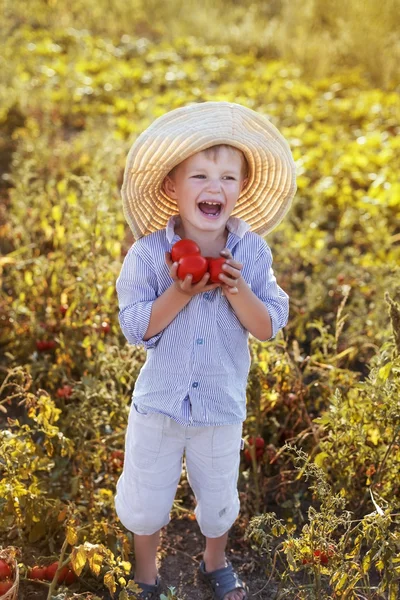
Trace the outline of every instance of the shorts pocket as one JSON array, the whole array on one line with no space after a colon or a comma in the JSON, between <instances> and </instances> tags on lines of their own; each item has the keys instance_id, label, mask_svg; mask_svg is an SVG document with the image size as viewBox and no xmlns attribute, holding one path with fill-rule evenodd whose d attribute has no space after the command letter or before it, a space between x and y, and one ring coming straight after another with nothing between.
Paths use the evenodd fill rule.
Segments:
<instances>
[{"instance_id":1,"label":"shorts pocket","mask_svg":"<svg viewBox=\"0 0 400 600\"><path fill-rule=\"evenodd\" d=\"M227 473L233 470L236 470L239 459L242 440L242 423L239 424L214 427L212 442L212 469L221 473Z\"/></svg>"},{"instance_id":2,"label":"shorts pocket","mask_svg":"<svg viewBox=\"0 0 400 600\"><path fill-rule=\"evenodd\" d=\"M157 413L142 413L138 411L135 405L133 404L128 422L126 438L126 459L132 462L135 467L144 468L152 466L157 460L159 456L164 433L165 414Z\"/></svg>"}]
</instances>

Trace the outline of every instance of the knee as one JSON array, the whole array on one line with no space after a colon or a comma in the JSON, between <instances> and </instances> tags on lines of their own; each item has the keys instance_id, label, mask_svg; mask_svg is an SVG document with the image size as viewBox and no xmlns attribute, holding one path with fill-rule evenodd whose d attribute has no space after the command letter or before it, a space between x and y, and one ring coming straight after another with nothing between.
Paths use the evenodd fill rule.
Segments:
<instances>
[{"instance_id":1,"label":"knee","mask_svg":"<svg viewBox=\"0 0 400 600\"><path fill-rule=\"evenodd\" d=\"M170 520L169 513L163 514L141 509L131 503L128 505L121 496L117 494L115 498L115 509L118 517L123 526L130 531L138 535L151 535L168 524Z\"/></svg>"},{"instance_id":2,"label":"knee","mask_svg":"<svg viewBox=\"0 0 400 600\"><path fill-rule=\"evenodd\" d=\"M240 509L240 503L238 495L237 495L228 506L218 506L198 503L195 510L196 519L202 533L205 537L214 538L220 537L230 529L239 515Z\"/></svg>"}]
</instances>

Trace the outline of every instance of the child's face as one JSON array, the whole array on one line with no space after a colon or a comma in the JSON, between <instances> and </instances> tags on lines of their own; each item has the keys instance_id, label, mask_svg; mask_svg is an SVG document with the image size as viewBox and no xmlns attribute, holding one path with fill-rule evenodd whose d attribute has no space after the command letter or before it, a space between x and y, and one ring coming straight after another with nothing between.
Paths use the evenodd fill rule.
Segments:
<instances>
[{"instance_id":1,"label":"child's face","mask_svg":"<svg viewBox=\"0 0 400 600\"><path fill-rule=\"evenodd\" d=\"M215 162L203 152L199 152L180 163L174 170L172 177L168 176L164 179L164 188L168 196L176 200L183 225L189 224L191 229L200 232L222 232L241 192L247 181L242 174L243 161L239 152L232 151L228 148L220 148L216 157Z\"/></svg>"}]
</instances>

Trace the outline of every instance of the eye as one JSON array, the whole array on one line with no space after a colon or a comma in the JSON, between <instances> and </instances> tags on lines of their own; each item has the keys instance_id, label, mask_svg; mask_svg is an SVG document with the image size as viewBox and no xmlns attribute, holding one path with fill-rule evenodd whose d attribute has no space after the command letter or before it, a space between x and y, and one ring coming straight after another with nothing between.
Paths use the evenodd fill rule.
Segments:
<instances>
[{"instance_id":1,"label":"eye","mask_svg":"<svg viewBox=\"0 0 400 600\"><path fill-rule=\"evenodd\" d=\"M198 177L202 178L206 176L204 175L198 174L200 175L194 175L193 178L200 178Z\"/></svg>"},{"instance_id":2,"label":"eye","mask_svg":"<svg viewBox=\"0 0 400 600\"><path fill-rule=\"evenodd\" d=\"M232 176L226 176L227 180L228 179L236 180L236 178Z\"/></svg>"}]
</instances>

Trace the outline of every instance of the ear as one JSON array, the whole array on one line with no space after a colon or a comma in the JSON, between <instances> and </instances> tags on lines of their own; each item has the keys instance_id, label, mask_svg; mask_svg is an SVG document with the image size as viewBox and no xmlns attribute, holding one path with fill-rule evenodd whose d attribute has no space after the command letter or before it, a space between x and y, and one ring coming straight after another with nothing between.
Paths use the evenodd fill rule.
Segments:
<instances>
[{"instance_id":1,"label":"ear","mask_svg":"<svg viewBox=\"0 0 400 600\"><path fill-rule=\"evenodd\" d=\"M162 187L166 194L173 199L176 199L176 189L175 184L173 180L170 176L167 175L164 179L162 185Z\"/></svg>"},{"instance_id":2,"label":"ear","mask_svg":"<svg viewBox=\"0 0 400 600\"><path fill-rule=\"evenodd\" d=\"M246 178L242 180L241 187L240 191L242 191L247 184L249 179L247 176Z\"/></svg>"}]
</instances>

